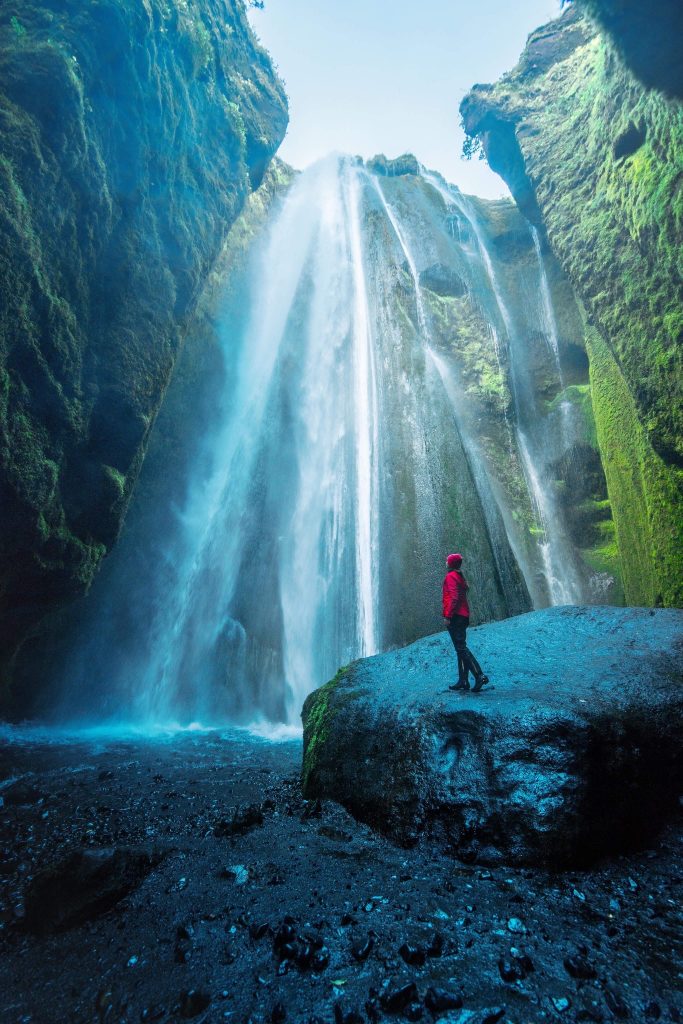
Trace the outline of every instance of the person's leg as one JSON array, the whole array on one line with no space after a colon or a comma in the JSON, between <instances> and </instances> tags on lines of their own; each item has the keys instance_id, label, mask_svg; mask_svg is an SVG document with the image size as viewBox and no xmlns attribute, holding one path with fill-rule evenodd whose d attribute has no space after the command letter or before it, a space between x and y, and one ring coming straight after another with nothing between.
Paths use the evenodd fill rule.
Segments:
<instances>
[{"instance_id":1,"label":"person's leg","mask_svg":"<svg viewBox=\"0 0 683 1024\"><path fill-rule=\"evenodd\" d=\"M465 655L469 664L469 668L475 677L476 678L484 674L476 658L468 647L464 650L466 651Z\"/></svg>"},{"instance_id":2,"label":"person's leg","mask_svg":"<svg viewBox=\"0 0 683 1024\"><path fill-rule=\"evenodd\" d=\"M458 682L450 688L461 690L469 689L468 676L468 669L464 653L466 649L466 631L468 619L462 616L454 616L451 620L448 630L456 651L458 666Z\"/></svg>"},{"instance_id":3,"label":"person's leg","mask_svg":"<svg viewBox=\"0 0 683 1024\"><path fill-rule=\"evenodd\" d=\"M489 681L487 676L484 673L478 661L466 644L466 630L469 623L469 619L461 616L462 622L464 625L461 630L462 635L459 639L458 654L463 663L465 672L465 678L467 678L467 673L471 672L475 678L475 684L473 688L473 692L479 692L485 684Z\"/></svg>"}]
</instances>

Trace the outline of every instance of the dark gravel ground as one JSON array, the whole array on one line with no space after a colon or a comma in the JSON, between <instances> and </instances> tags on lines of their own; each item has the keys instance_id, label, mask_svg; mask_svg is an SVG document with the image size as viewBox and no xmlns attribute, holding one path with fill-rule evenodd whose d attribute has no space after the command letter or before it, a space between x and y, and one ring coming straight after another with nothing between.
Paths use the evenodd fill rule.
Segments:
<instances>
[{"instance_id":1,"label":"dark gravel ground","mask_svg":"<svg viewBox=\"0 0 683 1024\"><path fill-rule=\"evenodd\" d=\"M326 1022L341 1024L380 1020L439 1020L460 1024L548 1021L683 1021L681 937L681 829L675 822L650 849L578 872L556 874L530 869L488 869L451 860L423 844L407 851L368 831L335 804L303 802L299 789L300 743L268 743L240 733L209 733L154 740L109 739L60 742L8 733L0 749L1 843L0 1022L68 1022Z\"/></svg>"}]
</instances>

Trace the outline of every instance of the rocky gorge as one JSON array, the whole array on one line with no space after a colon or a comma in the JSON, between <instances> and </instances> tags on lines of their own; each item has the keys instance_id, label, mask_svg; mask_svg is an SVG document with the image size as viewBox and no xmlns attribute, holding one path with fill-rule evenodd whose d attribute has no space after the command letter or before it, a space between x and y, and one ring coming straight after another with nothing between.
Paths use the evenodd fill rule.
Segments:
<instances>
[{"instance_id":1,"label":"rocky gorge","mask_svg":"<svg viewBox=\"0 0 683 1024\"><path fill-rule=\"evenodd\" d=\"M469 155L482 155L509 186L512 199L470 197L414 155L331 156L300 173L276 156L287 126L287 97L269 56L253 36L242 0L94 0L90 3L12 0L0 11L0 711L9 724L0 726L0 1020L9 1024L217 1021L357 1024L390 1019L475 1024L619 1020L680 1022L682 602L683 517L681 399L683 176L678 4L580 0L532 34L517 66L495 84L474 86L461 105ZM443 554L455 546L464 552L474 626L468 640L491 678L481 693L453 693L455 658L439 612Z\"/></svg>"}]
</instances>

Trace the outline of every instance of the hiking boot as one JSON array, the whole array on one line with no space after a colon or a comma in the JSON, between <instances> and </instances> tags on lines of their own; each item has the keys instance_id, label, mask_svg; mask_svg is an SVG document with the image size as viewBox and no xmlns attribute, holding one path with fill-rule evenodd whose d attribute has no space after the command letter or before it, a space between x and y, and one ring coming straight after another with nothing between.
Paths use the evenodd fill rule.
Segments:
<instances>
[{"instance_id":1,"label":"hiking boot","mask_svg":"<svg viewBox=\"0 0 683 1024\"><path fill-rule=\"evenodd\" d=\"M450 690L459 691L467 691L470 689L468 681L460 681L459 679L458 683L450 686L449 687Z\"/></svg>"},{"instance_id":2,"label":"hiking boot","mask_svg":"<svg viewBox=\"0 0 683 1024\"><path fill-rule=\"evenodd\" d=\"M472 692L479 692L482 690L483 686L489 683L489 678L485 675L480 675L477 679L473 688L472 687Z\"/></svg>"}]
</instances>

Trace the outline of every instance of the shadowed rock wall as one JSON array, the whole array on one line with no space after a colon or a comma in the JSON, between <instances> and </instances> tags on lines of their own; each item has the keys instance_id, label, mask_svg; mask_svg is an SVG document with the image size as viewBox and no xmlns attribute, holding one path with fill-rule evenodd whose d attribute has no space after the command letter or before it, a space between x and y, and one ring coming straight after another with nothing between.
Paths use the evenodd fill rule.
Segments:
<instances>
[{"instance_id":1,"label":"shadowed rock wall","mask_svg":"<svg viewBox=\"0 0 683 1024\"><path fill-rule=\"evenodd\" d=\"M202 0L196 4L106 0L84 5L76 0L10 0L0 12L0 496L4 524L0 544L0 644L4 674L18 646L45 613L87 589L100 562L115 540L138 472L147 439L199 293L250 190L257 186L286 129L286 99L268 58L252 37L240 0Z\"/></svg>"},{"instance_id":2,"label":"shadowed rock wall","mask_svg":"<svg viewBox=\"0 0 683 1024\"><path fill-rule=\"evenodd\" d=\"M683 111L680 104L640 85L608 42L572 8L563 18L533 32L517 67L494 85L475 86L461 106L466 132L480 141L491 167L505 178L526 217L544 229L585 310L596 425L624 568L625 594L629 604L683 604L682 566L683 533L683 289L681 285L681 244L683 240L683 196L680 185L683 152Z\"/></svg>"},{"instance_id":3,"label":"shadowed rock wall","mask_svg":"<svg viewBox=\"0 0 683 1024\"><path fill-rule=\"evenodd\" d=\"M623 59L640 81L647 86L660 90L673 97L683 98L683 62L681 58L681 36L683 29L683 11L679 0L648 0L647 5L640 0L576 0L578 7L583 9L594 18L613 42Z\"/></svg>"}]
</instances>

